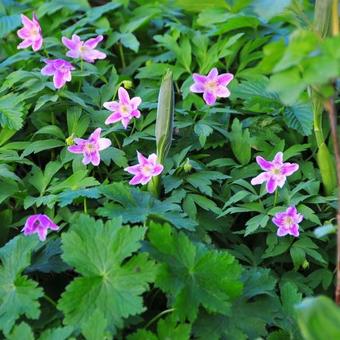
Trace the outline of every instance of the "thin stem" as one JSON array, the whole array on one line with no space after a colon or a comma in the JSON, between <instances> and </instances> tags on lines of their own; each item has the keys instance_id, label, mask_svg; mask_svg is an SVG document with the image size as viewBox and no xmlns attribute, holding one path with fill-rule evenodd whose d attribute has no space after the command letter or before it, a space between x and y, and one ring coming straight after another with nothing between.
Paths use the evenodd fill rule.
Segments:
<instances>
[{"instance_id":1,"label":"thin stem","mask_svg":"<svg viewBox=\"0 0 340 340\"><path fill-rule=\"evenodd\" d=\"M124 68L126 68L125 56L124 55L123 47L121 43L119 43L118 46L120 56L123 69Z\"/></svg>"},{"instance_id":2,"label":"thin stem","mask_svg":"<svg viewBox=\"0 0 340 340\"><path fill-rule=\"evenodd\" d=\"M82 83L81 77L79 80L78 91L76 92L80 92ZM83 69L83 59L80 59L80 70L82 73Z\"/></svg>"},{"instance_id":3,"label":"thin stem","mask_svg":"<svg viewBox=\"0 0 340 340\"><path fill-rule=\"evenodd\" d=\"M144 328L146 329L148 328L156 321L164 315L172 312L176 309L175 308L172 308L165 310L160 313L150 320Z\"/></svg>"},{"instance_id":4,"label":"thin stem","mask_svg":"<svg viewBox=\"0 0 340 340\"><path fill-rule=\"evenodd\" d=\"M88 213L87 206L87 201L86 197L84 197L83 204L84 209L84 213L87 214Z\"/></svg>"},{"instance_id":5,"label":"thin stem","mask_svg":"<svg viewBox=\"0 0 340 340\"><path fill-rule=\"evenodd\" d=\"M123 148L122 147L115 133L113 133L113 137L119 149Z\"/></svg>"},{"instance_id":6,"label":"thin stem","mask_svg":"<svg viewBox=\"0 0 340 340\"><path fill-rule=\"evenodd\" d=\"M275 207L277 203L278 197L278 190L279 189L275 190L274 201L273 206Z\"/></svg>"},{"instance_id":7,"label":"thin stem","mask_svg":"<svg viewBox=\"0 0 340 340\"><path fill-rule=\"evenodd\" d=\"M54 306L56 307L57 306L56 302L51 299L50 297L45 294L43 297Z\"/></svg>"},{"instance_id":8,"label":"thin stem","mask_svg":"<svg viewBox=\"0 0 340 340\"><path fill-rule=\"evenodd\" d=\"M337 278L335 294L335 299L337 304L340 305L340 151L339 142L337 134L337 122L336 109L334 104L334 100L331 98L326 101L325 104L326 110L328 111L330 123L331 133L336 163L337 175L338 197L337 222L338 229L337 230Z\"/></svg>"}]
</instances>

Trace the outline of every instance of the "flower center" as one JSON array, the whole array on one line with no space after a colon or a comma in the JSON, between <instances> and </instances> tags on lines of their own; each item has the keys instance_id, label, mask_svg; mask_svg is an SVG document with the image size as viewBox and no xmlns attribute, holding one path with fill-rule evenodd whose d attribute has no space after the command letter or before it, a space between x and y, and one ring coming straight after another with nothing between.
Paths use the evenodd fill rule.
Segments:
<instances>
[{"instance_id":1,"label":"flower center","mask_svg":"<svg viewBox=\"0 0 340 340\"><path fill-rule=\"evenodd\" d=\"M145 165L142 167L142 171L143 175L148 176L150 176L152 172L152 167L149 165Z\"/></svg>"},{"instance_id":2,"label":"flower center","mask_svg":"<svg viewBox=\"0 0 340 340\"><path fill-rule=\"evenodd\" d=\"M88 153L94 153L92 152L96 151L96 145L92 143L87 143L85 146L85 152Z\"/></svg>"},{"instance_id":3,"label":"flower center","mask_svg":"<svg viewBox=\"0 0 340 340\"><path fill-rule=\"evenodd\" d=\"M286 228L287 228L291 227L294 223L293 219L289 216L286 216L284 219L284 224Z\"/></svg>"},{"instance_id":4,"label":"flower center","mask_svg":"<svg viewBox=\"0 0 340 340\"><path fill-rule=\"evenodd\" d=\"M128 106L126 105L121 105L120 108L121 115L124 117L129 117L130 115L130 111Z\"/></svg>"},{"instance_id":5,"label":"flower center","mask_svg":"<svg viewBox=\"0 0 340 340\"><path fill-rule=\"evenodd\" d=\"M281 169L279 168L275 168L272 170L272 174L275 175L281 175Z\"/></svg>"},{"instance_id":6,"label":"flower center","mask_svg":"<svg viewBox=\"0 0 340 340\"><path fill-rule=\"evenodd\" d=\"M37 220L33 223L33 227L36 228L40 227L40 225L41 225L39 220Z\"/></svg>"},{"instance_id":7,"label":"flower center","mask_svg":"<svg viewBox=\"0 0 340 340\"><path fill-rule=\"evenodd\" d=\"M38 28L34 27L30 30L30 34L32 38L33 37L35 38L39 36L39 32Z\"/></svg>"},{"instance_id":8,"label":"flower center","mask_svg":"<svg viewBox=\"0 0 340 340\"><path fill-rule=\"evenodd\" d=\"M210 92L214 92L216 90L217 86L217 84L215 80L211 80L213 81L208 81L205 85L205 89Z\"/></svg>"}]
</instances>

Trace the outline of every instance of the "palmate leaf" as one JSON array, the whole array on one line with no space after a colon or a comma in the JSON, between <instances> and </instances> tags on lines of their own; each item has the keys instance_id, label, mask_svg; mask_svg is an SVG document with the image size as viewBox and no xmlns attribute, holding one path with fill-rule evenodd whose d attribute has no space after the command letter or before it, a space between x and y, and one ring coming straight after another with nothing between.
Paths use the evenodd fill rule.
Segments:
<instances>
[{"instance_id":1,"label":"palmate leaf","mask_svg":"<svg viewBox=\"0 0 340 340\"><path fill-rule=\"evenodd\" d=\"M114 183L110 185L104 186L100 190L105 196L116 203L109 202L104 205L104 207L97 209L98 214L105 217L114 218L121 216L123 220L123 223L142 223L146 222L148 218L169 222L178 228L193 230L197 223L182 213L178 205L171 203L159 201L151 194L129 186L122 183Z\"/></svg>"},{"instance_id":2,"label":"palmate leaf","mask_svg":"<svg viewBox=\"0 0 340 340\"><path fill-rule=\"evenodd\" d=\"M286 108L284 112L284 117L286 121L288 126L298 131L303 135L307 136L312 133L313 121L313 115L311 105L307 103L298 102L298 103Z\"/></svg>"},{"instance_id":3,"label":"palmate leaf","mask_svg":"<svg viewBox=\"0 0 340 340\"><path fill-rule=\"evenodd\" d=\"M224 251L208 250L191 242L187 236L182 232L178 233L172 229L169 225L162 225L151 223L150 230L148 235L152 246L151 253L154 257L162 263L156 279L156 285L170 295L171 305L175 308L175 312L181 320L189 319L191 321L195 320L198 312L199 306L203 306L208 311L224 314L228 314L230 310L232 300L241 294L242 288L242 284L240 280L242 269L233 256Z\"/></svg>"},{"instance_id":4,"label":"palmate leaf","mask_svg":"<svg viewBox=\"0 0 340 340\"><path fill-rule=\"evenodd\" d=\"M141 246L140 241L144 238L145 228L139 227L122 227L119 219L111 220L104 225L102 221L96 221L86 215L81 215L71 226L71 230L62 236L63 260L74 268L81 276L73 280L67 287L58 303L58 307L65 315L64 324L83 327L95 312L101 313L107 321L109 329L114 334L116 327L122 327L124 318L141 313L144 309L142 295L148 288L148 284L154 281L156 273L156 267L154 262L148 259L148 255L145 253L132 256Z\"/></svg>"},{"instance_id":5,"label":"palmate leaf","mask_svg":"<svg viewBox=\"0 0 340 340\"><path fill-rule=\"evenodd\" d=\"M23 315L31 319L36 319L40 316L39 302L36 300L43 295L42 289L37 287L37 283L26 276L21 275L22 271L30 264L31 253L39 241L37 237L25 237L20 235L13 239L0 249L0 257L2 264L0 268L0 330L3 330L5 334L9 332L17 319Z\"/></svg>"},{"instance_id":6,"label":"palmate leaf","mask_svg":"<svg viewBox=\"0 0 340 340\"><path fill-rule=\"evenodd\" d=\"M9 94L1 96L0 101L0 125L3 127L7 127L14 130L20 130L23 124L23 116L25 112L25 107L23 102L23 98L21 96L14 93L9 93Z\"/></svg>"}]
</instances>

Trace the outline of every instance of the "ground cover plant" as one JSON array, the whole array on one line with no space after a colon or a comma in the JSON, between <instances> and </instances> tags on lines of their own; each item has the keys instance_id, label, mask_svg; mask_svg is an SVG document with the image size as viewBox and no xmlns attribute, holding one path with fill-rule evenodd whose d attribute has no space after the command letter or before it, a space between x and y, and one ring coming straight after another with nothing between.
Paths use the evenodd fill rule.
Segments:
<instances>
[{"instance_id":1,"label":"ground cover plant","mask_svg":"<svg viewBox=\"0 0 340 340\"><path fill-rule=\"evenodd\" d=\"M332 301L336 285L337 174L340 164L336 129L337 79L340 75L340 43L337 1L275 0L148 1L144 0L90 1L2 0L0 5L0 247L0 335L6 339L144 339L340 339L340 312ZM340 285L334 297L340 302Z\"/></svg>"}]
</instances>

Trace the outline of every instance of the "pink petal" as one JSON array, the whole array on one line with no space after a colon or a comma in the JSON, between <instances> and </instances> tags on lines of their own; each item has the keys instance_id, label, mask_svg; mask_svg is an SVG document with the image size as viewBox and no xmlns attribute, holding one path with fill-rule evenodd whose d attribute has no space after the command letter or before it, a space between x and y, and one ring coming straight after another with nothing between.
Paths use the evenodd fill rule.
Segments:
<instances>
[{"instance_id":1,"label":"pink petal","mask_svg":"<svg viewBox=\"0 0 340 340\"><path fill-rule=\"evenodd\" d=\"M193 79L197 85L200 85L205 86L203 85L207 82L207 78L206 76L195 73L192 75Z\"/></svg>"},{"instance_id":2,"label":"pink petal","mask_svg":"<svg viewBox=\"0 0 340 340\"><path fill-rule=\"evenodd\" d=\"M54 74L53 78L53 82L56 89L58 89L64 86L66 82L66 79L64 77L64 73L56 71Z\"/></svg>"},{"instance_id":3,"label":"pink petal","mask_svg":"<svg viewBox=\"0 0 340 340\"><path fill-rule=\"evenodd\" d=\"M299 226L296 224L294 224L290 229L289 234L293 236L298 237L299 235Z\"/></svg>"},{"instance_id":4,"label":"pink petal","mask_svg":"<svg viewBox=\"0 0 340 340\"><path fill-rule=\"evenodd\" d=\"M192 84L190 87L190 91L194 93L203 93L205 91L204 86L204 85L196 83Z\"/></svg>"},{"instance_id":5,"label":"pink petal","mask_svg":"<svg viewBox=\"0 0 340 340\"><path fill-rule=\"evenodd\" d=\"M284 163L281 168L281 171L282 175L286 176L290 176L291 175L299 169L299 165L294 163Z\"/></svg>"},{"instance_id":6,"label":"pink petal","mask_svg":"<svg viewBox=\"0 0 340 340\"><path fill-rule=\"evenodd\" d=\"M39 218L41 225L47 228L48 228L52 225L56 226L55 225L54 223L47 215L41 214L40 213Z\"/></svg>"},{"instance_id":7,"label":"pink petal","mask_svg":"<svg viewBox=\"0 0 340 340\"><path fill-rule=\"evenodd\" d=\"M28 217L22 230L26 236L34 232L35 226L34 228L34 224L37 219L37 215L33 215L29 217Z\"/></svg>"},{"instance_id":8,"label":"pink petal","mask_svg":"<svg viewBox=\"0 0 340 340\"><path fill-rule=\"evenodd\" d=\"M30 37L30 32L27 28L24 27L20 29L17 31L18 38L19 37L22 39L26 39Z\"/></svg>"},{"instance_id":9,"label":"pink petal","mask_svg":"<svg viewBox=\"0 0 340 340\"><path fill-rule=\"evenodd\" d=\"M207 80L216 80L214 79L218 76L218 72L217 68L215 68L211 69L211 70L207 76Z\"/></svg>"},{"instance_id":10,"label":"pink petal","mask_svg":"<svg viewBox=\"0 0 340 340\"><path fill-rule=\"evenodd\" d=\"M46 66L41 69L41 74L47 76L49 76L54 75L55 71L56 71L53 64L47 64Z\"/></svg>"},{"instance_id":11,"label":"pink petal","mask_svg":"<svg viewBox=\"0 0 340 340\"><path fill-rule=\"evenodd\" d=\"M297 210L295 206L291 206L287 208L286 212L288 216L294 219L297 213Z\"/></svg>"},{"instance_id":12,"label":"pink petal","mask_svg":"<svg viewBox=\"0 0 340 340\"><path fill-rule=\"evenodd\" d=\"M141 114L139 110L135 110L131 112L131 116L136 117L134 118L138 118L142 115Z\"/></svg>"},{"instance_id":13,"label":"pink petal","mask_svg":"<svg viewBox=\"0 0 340 340\"><path fill-rule=\"evenodd\" d=\"M76 37L80 38L78 36L74 35L73 34L72 39L68 39L67 37L62 37L62 41L63 45L67 47L67 48L71 50L76 49L77 49L79 43L80 39L79 40L79 41L75 41L74 38Z\"/></svg>"},{"instance_id":14,"label":"pink petal","mask_svg":"<svg viewBox=\"0 0 340 340\"><path fill-rule=\"evenodd\" d=\"M91 154L91 162L94 166L98 166L100 163L100 156L99 152L95 152Z\"/></svg>"},{"instance_id":15,"label":"pink petal","mask_svg":"<svg viewBox=\"0 0 340 340\"><path fill-rule=\"evenodd\" d=\"M80 53L79 50L71 50L67 52L66 55L67 56L71 58L75 58L75 59L80 57Z\"/></svg>"},{"instance_id":16,"label":"pink petal","mask_svg":"<svg viewBox=\"0 0 340 340\"><path fill-rule=\"evenodd\" d=\"M230 96L230 91L225 87L220 86L217 88L216 95L218 97L220 97L225 98Z\"/></svg>"},{"instance_id":17,"label":"pink petal","mask_svg":"<svg viewBox=\"0 0 340 340\"><path fill-rule=\"evenodd\" d=\"M153 153L149 155L148 158L148 162L152 164L152 165L156 165L157 163L157 155L154 153Z\"/></svg>"},{"instance_id":18,"label":"pink petal","mask_svg":"<svg viewBox=\"0 0 340 340\"><path fill-rule=\"evenodd\" d=\"M233 74L229 73L226 73L219 75L217 78L218 85L226 86L232 81L234 77Z\"/></svg>"},{"instance_id":19,"label":"pink petal","mask_svg":"<svg viewBox=\"0 0 340 340\"><path fill-rule=\"evenodd\" d=\"M140 182L143 186L144 185L146 184L151 180L152 176L148 176L144 177L144 175Z\"/></svg>"},{"instance_id":20,"label":"pink petal","mask_svg":"<svg viewBox=\"0 0 340 340\"><path fill-rule=\"evenodd\" d=\"M87 40L84 44L84 46L86 46L92 49L94 49L97 45L97 44L103 40L103 36L102 35L98 35L96 38L92 38Z\"/></svg>"},{"instance_id":21,"label":"pink petal","mask_svg":"<svg viewBox=\"0 0 340 340\"><path fill-rule=\"evenodd\" d=\"M273 160L273 162L275 162L277 164L282 164L283 160L283 154L282 152L278 152L275 156Z\"/></svg>"},{"instance_id":22,"label":"pink petal","mask_svg":"<svg viewBox=\"0 0 340 340\"><path fill-rule=\"evenodd\" d=\"M86 165L92 162L92 158L90 154L86 154L85 152L82 162L85 166Z\"/></svg>"},{"instance_id":23,"label":"pink petal","mask_svg":"<svg viewBox=\"0 0 340 340\"><path fill-rule=\"evenodd\" d=\"M103 106L110 111L114 112L118 110L120 105L119 104L117 101L113 101L109 102L105 102L104 101Z\"/></svg>"},{"instance_id":24,"label":"pink petal","mask_svg":"<svg viewBox=\"0 0 340 340\"><path fill-rule=\"evenodd\" d=\"M47 232L47 228L43 228L41 227L37 229L38 236L41 241L45 241L46 240Z\"/></svg>"},{"instance_id":25,"label":"pink petal","mask_svg":"<svg viewBox=\"0 0 340 340\"><path fill-rule=\"evenodd\" d=\"M278 228L277 232L277 236L281 236L280 237L287 235L289 232L290 231L284 228Z\"/></svg>"},{"instance_id":26,"label":"pink petal","mask_svg":"<svg viewBox=\"0 0 340 340\"><path fill-rule=\"evenodd\" d=\"M140 174L140 166L138 163L137 165L131 166L125 168L124 171L129 172L131 174L135 175Z\"/></svg>"},{"instance_id":27,"label":"pink petal","mask_svg":"<svg viewBox=\"0 0 340 340\"><path fill-rule=\"evenodd\" d=\"M267 172L264 172L260 174L251 180L251 184L254 185L262 184L264 182L268 180L269 180L270 176Z\"/></svg>"},{"instance_id":28,"label":"pink petal","mask_svg":"<svg viewBox=\"0 0 340 340\"><path fill-rule=\"evenodd\" d=\"M100 138L101 130L101 128L96 128L98 129L94 129L96 130L90 135L89 140L91 140L95 143L97 144Z\"/></svg>"},{"instance_id":29,"label":"pink petal","mask_svg":"<svg viewBox=\"0 0 340 340\"><path fill-rule=\"evenodd\" d=\"M129 181L129 184L133 185L137 185L140 184L143 178L143 176L139 174L135 176Z\"/></svg>"},{"instance_id":30,"label":"pink petal","mask_svg":"<svg viewBox=\"0 0 340 340\"><path fill-rule=\"evenodd\" d=\"M21 49L26 48L32 45L32 41L29 39L22 41L18 46L17 44L17 49Z\"/></svg>"},{"instance_id":31,"label":"pink petal","mask_svg":"<svg viewBox=\"0 0 340 340\"><path fill-rule=\"evenodd\" d=\"M79 145L83 145L87 143L87 140L80 138L76 138L75 137L74 142Z\"/></svg>"},{"instance_id":32,"label":"pink petal","mask_svg":"<svg viewBox=\"0 0 340 340\"><path fill-rule=\"evenodd\" d=\"M137 156L139 164L142 166L148 165L149 163L148 159L142 154L141 153L137 151Z\"/></svg>"},{"instance_id":33,"label":"pink petal","mask_svg":"<svg viewBox=\"0 0 340 340\"><path fill-rule=\"evenodd\" d=\"M121 120L121 116L119 112L115 112L117 113L114 113L108 116L109 117L105 120L105 124L107 125L110 124L115 123Z\"/></svg>"},{"instance_id":34,"label":"pink petal","mask_svg":"<svg viewBox=\"0 0 340 340\"><path fill-rule=\"evenodd\" d=\"M262 157L261 156L257 156L256 159L256 161L260 167L264 170L269 171L273 169L273 165L272 162L266 160Z\"/></svg>"},{"instance_id":35,"label":"pink petal","mask_svg":"<svg viewBox=\"0 0 340 340\"><path fill-rule=\"evenodd\" d=\"M154 167L153 171L153 175L156 176L160 174L160 172L161 174L164 168L162 164L158 164Z\"/></svg>"},{"instance_id":36,"label":"pink petal","mask_svg":"<svg viewBox=\"0 0 340 340\"><path fill-rule=\"evenodd\" d=\"M35 26L33 22L26 16L23 14L21 14L21 19L22 23L26 28L31 29Z\"/></svg>"},{"instance_id":37,"label":"pink petal","mask_svg":"<svg viewBox=\"0 0 340 340\"><path fill-rule=\"evenodd\" d=\"M122 87L121 86L118 90L118 94L119 100L121 104L128 105L130 102L130 98L128 92Z\"/></svg>"},{"instance_id":38,"label":"pink petal","mask_svg":"<svg viewBox=\"0 0 340 340\"><path fill-rule=\"evenodd\" d=\"M142 101L143 100L139 97L135 97L131 99L130 104L133 110L136 110L141 103Z\"/></svg>"},{"instance_id":39,"label":"pink petal","mask_svg":"<svg viewBox=\"0 0 340 340\"><path fill-rule=\"evenodd\" d=\"M277 185L281 188L283 187L286 181L286 177L284 176L276 176Z\"/></svg>"},{"instance_id":40,"label":"pink petal","mask_svg":"<svg viewBox=\"0 0 340 340\"><path fill-rule=\"evenodd\" d=\"M272 193L276 190L277 186L277 182L273 177L269 177L271 178L267 181L266 188L266 189L268 193Z\"/></svg>"},{"instance_id":41,"label":"pink petal","mask_svg":"<svg viewBox=\"0 0 340 340\"><path fill-rule=\"evenodd\" d=\"M97 59L104 59L106 58L106 54L97 50L91 50L93 51L85 52L82 55L82 56L85 61L92 63Z\"/></svg>"},{"instance_id":42,"label":"pink petal","mask_svg":"<svg viewBox=\"0 0 340 340\"><path fill-rule=\"evenodd\" d=\"M125 129L127 129L129 123L131 119L127 117L125 117L121 119L122 124Z\"/></svg>"},{"instance_id":43,"label":"pink petal","mask_svg":"<svg viewBox=\"0 0 340 340\"><path fill-rule=\"evenodd\" d=\"M74 145L70 146L66 149L70 152L75 154L79 154L83 153L84 149L84 146L80 145Z\"/></svg>"},{"instance_id":44,"label":"pink petal","mask_svg":"<svg viewBox=\"0 0 340 340\"><path fill-rule=\"evenodd\" d=\"M41 46L42 46L43 40L42 38L39 39L33 42L32 46L33 50L33 51L37 51L40 50Z\"/></svg>"},{"instance_id":45,"label":"pink petal","mask_svg":"<svg viewBox=\"0 0 340 340\"><path fill-rule=\"evenodd\" d=\"M203 97L203 98L205 101L207 105L211 105L215 104L216 100L216 96L213 94L209 92L204 92Z\"/></svg>"},{"instance_id":46,"label":"pink petal","mask_svg":"<svg viewBox=\"0 0 340 340\"><path fill-rule=\"evenodd\" d=\"M106 138L100 138L98 142L99 146L99 149L100 151L105 149L109 147L112 144L110 139Z\"/></svg>"}]
</instances>

